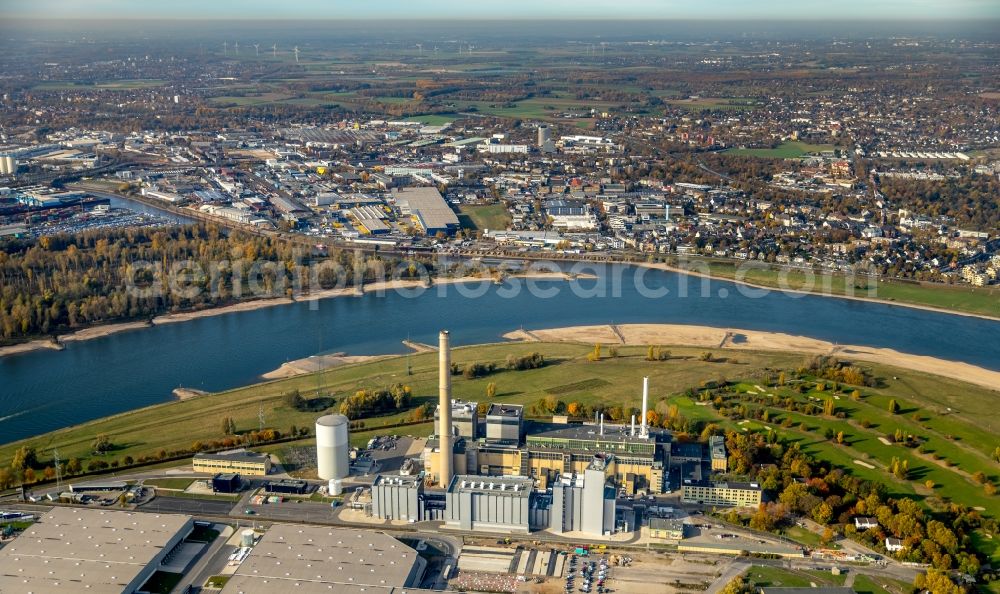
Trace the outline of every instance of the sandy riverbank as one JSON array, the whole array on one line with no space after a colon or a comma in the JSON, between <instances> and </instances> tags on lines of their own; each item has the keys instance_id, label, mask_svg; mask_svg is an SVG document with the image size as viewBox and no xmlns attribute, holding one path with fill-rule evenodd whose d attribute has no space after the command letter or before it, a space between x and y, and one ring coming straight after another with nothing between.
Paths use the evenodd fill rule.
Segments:
<instances>
[{"instance_id":1,"label":"sandy riverbank","mask_svg":"<svg viewBox=\"0 0 1000 594\"><path fill-rule=\"evenodd\" d=\"M152 325L159 325L189 321L195 319L246 311L251 311L268 307L291 304L293 300L286 298L276 298L272 299L262 299L242 302L227 306L205 309L196 311L162 315L152 319Z\"/></svg>"},{"instance_id":2,"label":"sandy riverbank","mask_svg":"<svg viewBox=\"0 0 1000 594\"><path fill-rule=\"evenodd\" d=\"M875 303L891 306L903 307L953 315L976 318L994 321L1000 321L1000 317L961 311L938 307L876 298L847 295L836 293L824 293L788 288L784 289L772 286L758 284L747 281L718 276L661 263L636 262L631 264L637 266L682 274L717 281L729 282L751 288L800 295L809 295ZM822 278L823 274L817 274L816 279Z\"/></svg>"},{"instance_id":3,"label":"sandy riverbank","mask_svg":"<svg viewBox=\"0 0 1000 594\"><path fill-rule=\"evenodd\" d=\"M64 347L54 340L48 339L42 339L6 346L0 347L0 357L26 353L41 350L62 350Z\"/></svg>"},{"instance_id":4,"label":"sandy riverbank","mask_svg":"<svg viewBox=\"0 0 1000 594\"><path fill-rule=\"evenodd\" d=\"M343 353L336 353L328 355L316 355L305 358L287 362L277 369L262 375L264 379L270 380L283 379L329 369L334 367L356 363L378 360L396 355L366 356L350 356Z\"/></svg>"},{"instance_id":5,"label":"sandy riverbank","mask_svg":"<svg viewBox=\"0 0 1000 594\"><path fill-rule=\"evenodd\" d=\"M505 334L504 338L512 340L617 344L630 345L656 345L737 350L781 351L798 353L832 355L842 359L865 361L933 374L1000 391L1000 372L979 367L965 363L900 352L890 349L848 345L839 345L823 340L772 332L669 324L628 324L613 326L583 326L526 331L519 330Z\"/></svg>"},{"instance_id":6,"label":"sandy riverbank","mask_svg":"<svg viewBox=\"0 0 1000 594\"><path fill-rule=\"evenodd\" d=\"M151 324L146 321L131 322L102 325L84 329L71 334L58 336L58 341L62 343L84 341L111 335L127 331L148 328Z\"/></svg>"},{"instance_id":7,"label":"sandy riverbank","mask_svg":"<svg viewBox=\"0 0 1000 594\"><path fill-rule=\"evenodd\" d=\"M175 388L172 392L175 397L180 400L186 400L202 396L209 394L209 392L191 388Z\"/></svg>"}]
</instances>

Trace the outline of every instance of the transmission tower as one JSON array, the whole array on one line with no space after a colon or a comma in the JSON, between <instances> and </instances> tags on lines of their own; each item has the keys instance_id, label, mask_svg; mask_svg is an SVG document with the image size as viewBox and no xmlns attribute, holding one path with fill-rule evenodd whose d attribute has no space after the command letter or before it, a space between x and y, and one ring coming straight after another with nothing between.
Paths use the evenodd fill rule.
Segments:
<instances>
[{"instance_id":1,"label":"transmission tower","mask_svg":"<svg viewBox=\"0 0 1000 594\"><path fill-rule=\"evenodd\" d=\"M265 419L264 412L264 408L262 403L260 403L258 413L259 427L259 431L263 431Z\"/></svg>"},{"instance_id":2,"label":"transmission tower","mask_svg":"<svg viewBox=\"0 0 1000 594\"><path fill-rule=\"evenodd\" d=\"M53 451L54 463L57 482L57 491L61 493L61 473L60 460L57 448L54 448Z\"/></svg>"}]
</instances>

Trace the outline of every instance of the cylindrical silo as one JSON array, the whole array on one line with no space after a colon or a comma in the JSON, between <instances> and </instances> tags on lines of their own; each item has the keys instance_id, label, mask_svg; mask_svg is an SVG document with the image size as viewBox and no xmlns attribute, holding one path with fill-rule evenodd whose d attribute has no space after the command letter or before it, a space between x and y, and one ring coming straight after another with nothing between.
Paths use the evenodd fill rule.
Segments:
<instances>
[{"instance_id":1,"label":"cylindrical silo","mask_svg":"<svg viewBox=\"0 0 1000 594\"><path fill-rule=\"evenodd\" d=\"M328 485L328 491L330 496L338 496L342 494L343 490L343 485L342 480L338 479L330 479Z\"/></svg>"},{"instance_id":2,"label":"cylindrical silo","mask_svg":"<svg viewBox=\"0 0 1000 594\"><path fill-rule=\"evenodd\" d=\"M341 414L322 416L316 422L317 466L317 473L320 478L325 480L346 478L349 474L350 465L349 458L349 419Z\"/></svg>"},{"instance_id":3,"label":"cylindrical silo","mask_svg":"<svg viewBox=\"0 0 1000 594\"><path fill-rule=\"evenodd\" d=\"M244 547L253 547L255 540L255 534L253 529L248 528L242 531L241 536L241 545Z\"/></svg>"}]
</instances>

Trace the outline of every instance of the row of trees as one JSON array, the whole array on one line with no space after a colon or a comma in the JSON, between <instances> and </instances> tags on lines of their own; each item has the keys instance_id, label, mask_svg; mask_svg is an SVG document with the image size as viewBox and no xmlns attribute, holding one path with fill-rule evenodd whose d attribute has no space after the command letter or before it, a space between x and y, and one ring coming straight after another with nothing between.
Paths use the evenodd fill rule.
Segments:
<instances>
[{"instance_id":1,"label":"row of trees","mask_svg":"<svg viewBox=\"0 0 1000 594\"><path fill-rule=\"evenodd\" d=\"M395 384L387 388L370 390L366 389L360 390L344 399L340 406L340 413L351 419L355 419L409 409L412 398L412 392L410 386L401 384Z\"/></svg>"}]
</instances>

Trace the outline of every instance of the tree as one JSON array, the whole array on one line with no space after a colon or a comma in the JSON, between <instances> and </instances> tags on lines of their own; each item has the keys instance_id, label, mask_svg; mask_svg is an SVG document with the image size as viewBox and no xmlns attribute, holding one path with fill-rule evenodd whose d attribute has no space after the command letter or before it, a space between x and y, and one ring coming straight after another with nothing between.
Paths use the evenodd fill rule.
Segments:
<instances>
[{"instance_id":1,"label":"tree","mask_svg":"<svg viewBox=\"0 0 1000 594\"><path fill-rule=\"evenodd\" d=\"M888 411L892 414L897 414L900 410L899 406L895 399L891 399L888 405Z\"/></svg>"},{"instance_id":2,"label":"tree","mask_svg":"<svg viewBox=\"0 0 1000 594\"><path fill-rule=\"evenodd\" d=\"M110 437L105 433L99 433L96 437L92 445L92 452L102 455L106 453L110 450L112 443L111 445Z\"/></svg>"},{"instance_id":3,"label":"tree","mask_svg":"<svg viewBox=\"0 0 1000 594\"><path fill-rule=\"evenodd\" d=\"M489 382L486 388L486 395L487 399L492 399L496 397L497 386L495 382Z\"/></svg>"},{"instance_id":4,"label":"tree","mask_svg":"<svg viewBox=\"0 0 1000 594\"><path fill-rule=\"evenodd\" d=\"M22 471L37 465L37 454L35 448L30 446L23 446L16 450L12 457L11 468L16 471Z\"/></svg>"},{"instance_id":5,"label":"tree","mask_svg":"<svg viewBox=\"0 0 1000 594\"><path fill-rule=\"evenodd\" d=\"M861 397L861 394L859 390L856 389L851 392L851 396L852 400L857 401L859 401Z\"/></svg>"},{"instance_id":6,"label":"tree","mask_svg":"<svg viewBox=\"0 0 1000 594\"><path fill-rule=\"evenodd\" d=\"M836 436L836 440L838 444L843 444L845 440L844 432L843 431L839 431Z\"/></svg>"},{"instance_id":7,"label":"tree","mask_svg":"<svg viewBox=\"0 0 1000 594\"><path fill-rule=\"evenodd\" d=\"M305 407L306 403L305 399L301 395L298 389L296 389L285 395L285 404L294 410L301 410Z\"/></svg>"},{"instance_id":8,"label":"tree","mask_svg":"<svg viewBox=\"0 0 1000 594\"><path fill-rule=\"evenodd\" d=\"M812 518L818 523L825 526L833 519L834 511L828 503L822 502L812 510Z\"/></svg>"},{"instance_id":9,"label":"tree","mask_svg":"<svg viewBox=\"0 0 1000 594\"><path fill-rule=\"evenodd\" d=\"M602 344L598 343L594 345L594 350L587 356L588 360L593 362L601 360L601 345Z\"/></svg>"},{"instance_id":10,"label":"tree","mask_svg":"<svg viewBox=\"0 0 1000 594\"><path fill-rule=\"evenodd\" d=\"M567 407L567 413L572 417L580 417L583 411L583 406L578 402L571 402Z\"/></svg>"},{"instance_id":11,"label":"tree","mask_svg":"<svg viewBox=\"0 0 1000 594\"><path fill-rule=\"evenodd\" d=\"M953 582L950 578L947 572L936 569L929 569L926 574L918 574L914 582L914 586L922 591L926 590L936 594L963 594L964 590Z\"/></svg>"},{"instance_id":12,"label":"tree","mask_svg":"<svg viewBox=\"0 0 1000 594\"><path fill-rule=\"evenodd\" d=\"M82 470L82 464L80 459L74 457L69 460L66 466L67 472L71 474L79 474Z\"/></svg>"},{"instance_id":13,"label":"tree","mask_svg":"<svg viewBox=\"0 0 1000 594\"><path fill-rule=\"evenodd\" d=\"M927 480L926 480L924 484L927 489L932 489L935 487L935 483L933 480L929 479Z\"/></svg>"},{"instance_id":14,"label":"tree","mask_svg":"<svg viewBox=\"0 0 1000 594\"><path fill-rule=\"evenodd\" d=\"M827 416L834 416L836 411L834 400L831 398L827 398L824 403L824 414Z\"/></svg>"},{"instance_id":15,"label":"tree","mask_svg":"<svg viewBox=\"0 0 1000 594\"><path fill-rule=\"evenodd\" d=\"M234 435L236 432L236 426L235 422L233 418L228 416L223 418L222 423L222 431L224 435Z\"/></svg>"}]
</instances>

